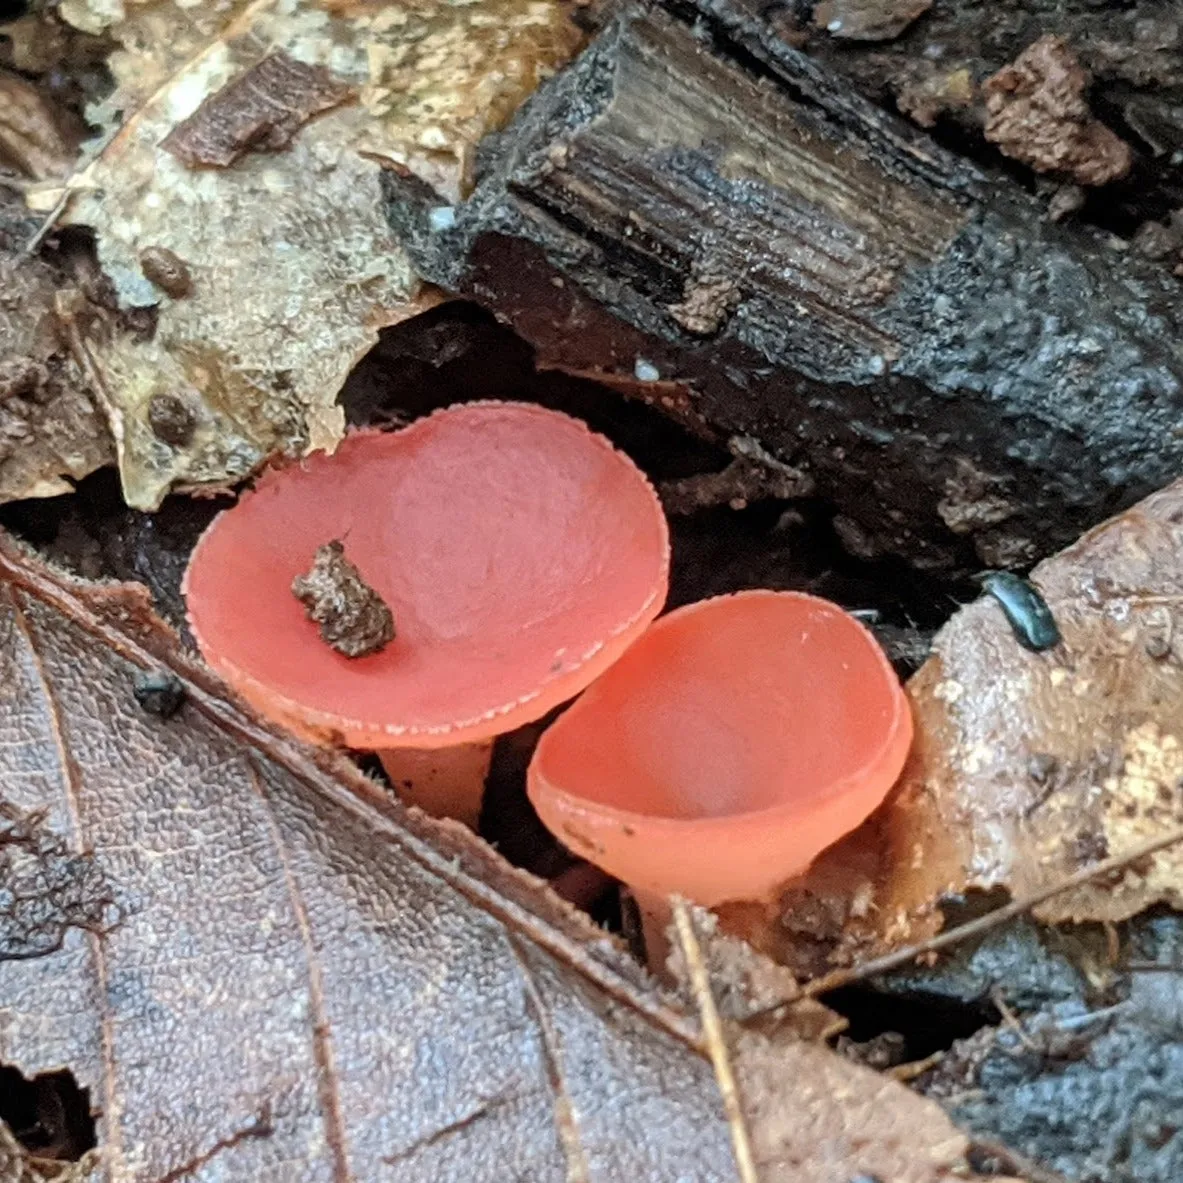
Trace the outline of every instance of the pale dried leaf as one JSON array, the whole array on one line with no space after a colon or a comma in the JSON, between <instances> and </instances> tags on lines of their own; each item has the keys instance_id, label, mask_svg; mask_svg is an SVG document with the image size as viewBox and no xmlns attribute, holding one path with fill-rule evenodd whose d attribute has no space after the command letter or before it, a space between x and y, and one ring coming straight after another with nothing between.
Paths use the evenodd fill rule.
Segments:
<instances>
[{"instance_id":1,"label":"pale dried leaf","mask_svg":"<svg viewBox=\"0 0 1183 1183\"><path fill-rule=\"evenodd\" d=\"M100 1178L114 1182L206 1175L230 1179L457 1181L717 1181L735 1178L727 1127L694 1016L661 994L606 936L461 828L409 816L342 759L305 749L221 699L218 684L184 657L150 615L141 589L76 584L30 563L0 537L0 782L6 804L49 832L43 849L85 859L83 885L105 909L102 928L76 913L52 953L0 962L0 997L5 1000L4 1058L27 1076L66 1067L89 1092L98 1117ZM737 1077L764 1182L830 1183L867 1174L900 1183L950 1183L963 1178L966 1142L935 1105L818 1046L750 1037L736 1045ZM164 666L185 679L189 697L167 721L143 712L131 693L135 672Z\"/></svg>"},{"instance_id":2,"label":"pale dried leaf","mask_svg":"<svg viewBox=\"0 0 1183 1183\"><path fill-rule=\"evenodd\" d=\"M1183 824L1183 680L1183 628L1175 627L1183 606L1183 481L1169 487L1085 535L1080 541L1036 568L1033 576L1054 612L1065 641L1053 650L1033 655L1017 645L998 605L986 597L960 611L934 642L934 655L909 686L920 731L924 737L885 825L898 870L881 899L890 912L904 917L945 890L1004 887L1017 898L1050 886L1086 864L1116 855ZM1183 907L1183 850L1176 846L1149 858L1113 882L1096 883L1050 900L1035 911L1042 920L1121 920L1160 902Z\"/></svg>"},{"instance_id":3,"label":"pale dried leaf","mask_svg":"<svg viewBox=\"0 0 1183 1183\"><path fill-rule=\"evenodd\" d=\"M447 203L461 195L477 141L504 122L541 79L573 54L579 38L558 0L507 0L478 4L431 0L397 5L359 0L255 0L199 4L162 0L113 5L104 0L65 0L60 13L79 27L112 37L123 46L109 61L118 86L103 110L109 120L122 113L121 128L96 161L71 179L67 221L95 227L101 261L125 306L159 305L158 330L148 343L117 338L90 346L123 422L120 461L126 499L135 507L154 508L170 486L214 485L240 479L276 449L291 453L334 446L345 425L334 399L345 377L381 328L425 309L436 297L423 290L386 223L379 188L380 160L419 171ZM247 151L229 169L188 168L163 145L183 122L265 59L279 54L319 70L357 100L306 117L280 151ZM168 444L152 432L147 409L156 395L181 393L200 411L190 442ZM141 253L164 247L184 263L193 280L188 295L175 300L144 276Z\"/></svg>"}]
</instances>

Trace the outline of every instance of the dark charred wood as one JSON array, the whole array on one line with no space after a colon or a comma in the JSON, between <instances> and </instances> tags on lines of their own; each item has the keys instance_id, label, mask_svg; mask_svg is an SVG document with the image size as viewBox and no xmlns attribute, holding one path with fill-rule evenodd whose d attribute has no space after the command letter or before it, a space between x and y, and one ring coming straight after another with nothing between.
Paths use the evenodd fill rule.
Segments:
<instances>
[{"instance_id":1,"label":"dark charred wood","mask_svg":"<svg viewBox=\"0 0 1183 1183\"><path fill-rule=\"evenodd\" d=\"M478 187L464 206L444 208L411 179L388 173L391 219L425 277L483 302L534 346L541 364L600 374L717 438L750 437L780 461L809 473L861 555L896 553L929 567L1024 566L1183 470L1183 330L1175 282L1098 234L1046 223L1036 200L976 170L855 94L845 82L788 46L745 0L698 0L698 4L622 10L569 70L547 83L488 151Z\"/></svg>"}]
</instances>

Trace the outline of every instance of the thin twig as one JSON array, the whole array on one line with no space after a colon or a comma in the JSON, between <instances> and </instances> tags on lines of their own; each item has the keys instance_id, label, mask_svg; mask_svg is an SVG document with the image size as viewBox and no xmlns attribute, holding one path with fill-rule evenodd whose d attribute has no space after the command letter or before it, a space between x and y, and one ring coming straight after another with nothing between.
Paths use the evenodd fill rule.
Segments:
<instances>
[{"instance_id":1,"label":"thin twig","mask_svg":"<svg viewBox=\"0 0 1183 1183\"><path fill-rule=\"evenodd\" d=\"M56 203L43 219L35 232L25 245L20 253L20 258L27 258L33 255L56 225L73 195L74 190L68 187L64 187Z\"/></svg>"},{"instance_id":2,"label":"thin twig","mask_svg":"<svg viewBox=\"0 0 1183 1183\"><path fill-rule=\"evenodd\" d=\"M891 1067L885 1070L884 1075L901 1082L908 1082L927 1072L941 1062L947 1053L943 1050L934 1052L921 1060L911 1061Z\"/></svg>"},{"instance_id":3,"label":"thin twig","mask_svg":"<svg viewBox=\"0 0 1183 1183\"><path fill-rule=\"evenodd\" d=\"M691 917L685 901L679 897L671 897L671 907L691 986L700 1014L705 1041L715 1074L731 1134L740 1183L759 1183L746 1125L718 1011L713 996L709 976Z\"/></svg>"},{"instance_id":4,"label":"thin twig","mask_svg":"<svg viewBox=\"0 0 1183 1183\"><path fill-rule=\"evenodd\" d=\"M76 316L72 316L66 323L66 336L67 344L74 359L88 380L96 401L107 420L116 451L116 458L121 468L124 459L126 428L123 413L108 389L104 376L80 329Z\"/></svg>"},{"instance_id":5,"label":"thin twig","mask_svg":"<svg viewBox=\"0 0 1183 1183\"><path fill-rule=\"evenodd\" d=\"M1066 1177L1046 1168L1000 1142L983 1137L973 1136L971 1145L980 1152L986 1154L999 1160L1004 1169L1020 1173L1030 1183L1070 1183Z\"/></svg>"},{"instance_id":6,"label":"thin twig","mask_svg":"<svg viewBox=\"0 0 1183 1183\"><path fill-rule=\"evenodd\" d=\"M834 971L805 984L797 995L751 1013L749 1019L770 1013L802 997L815 997L833 990L901 967L928 953L939 951L985 933L1017 917L1053 897L1120 870L1139 860L1183 841L1183 827L1179 827L1126 851L1082 868L1055 884L1041 889L966 923L890 953L855 966Z\"/></svg>"},{"instance_id":7,"label":"thin twig","mask_svg":"<svg viewBox=\"0 0 1183 1183\"><path fill-rule=\"evenodd\" d=\"M1146 973L1161 972L1183 974L1183 963L1165 963L1149 961L1129 961L1121 967L1127 973Z\"/></svg>"},{"instance_id":8,"label":"thin twig","mask_svg":"<svg viewBox=\"0 0 1183 1183\"><path fill-rule=\"evenodd\" d=\"M1020 1044L1029 1052L1036 1055L1043 1055L1043 1050L1037 1046L1024 1029L1013 1009L1009 1006L1004 997L1000 986L995 986L990 993L991 1000L1001 1016L1004 1025L1013 1032Z\"/></svg>"},{"instance_id":9,"label":"thin twig","mask_svg":"<svg viewBox=\"0 0 1183 1183\"><path fill-rule=\"evenodd\" d=\"M34 254L48 235L56 226L73 196L86 187L86 173L102 157L121 129L117 127L110 130L93 143L85 158L80 162L72 174L63 181L62 190L56 203L46 215L33 235L22 249L20 257L25 258Z\"/></svg>"}]
</instances>

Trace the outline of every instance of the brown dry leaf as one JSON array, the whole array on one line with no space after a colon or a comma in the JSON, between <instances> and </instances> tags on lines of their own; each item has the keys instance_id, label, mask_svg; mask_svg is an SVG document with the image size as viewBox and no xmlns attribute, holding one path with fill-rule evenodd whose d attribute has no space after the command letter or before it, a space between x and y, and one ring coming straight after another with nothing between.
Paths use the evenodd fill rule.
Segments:
<instances>
[{"instance_id":1,"label":"brown dry leaf","mask_svg":"<svg viewBox=\"0 0 1183 1183\"><path fill-rule=\"evenodd\" d=\"M49 105L33 85L18 75L0 69L0 164L14 167L25 176L38 181L64 176L72 166L75 154L62 132Z\"/></svg>"},{"instance_id":2,"label":"brown dry leaf","mask_svg":"<svg viewBox=\"0 0 1183 1183\"><path fill-rule=\"evenodd\" d=\"M896 1082L818 1046L804 1043L785 1045L744 1033L737 1039L733 1054L761 1182L861 1183L860 1175L850 1170L859 1159L864 1138L876 1140L876 1157L861 1168L862 1178L879 1179L887 1183L915 1183L932 1178L945 1179L949 1164L964 1150L963 1136L950 1125L943 1136L931 1113L925 1114L914 1108L915 1094ZM786 1096L786 1074L792 1074L792 1094ZM996 1176L993 1183L1015 1183L1019 1181Z\"/></svg>"},{"instance_id":3,"label":"brown dry leaf","mask_svg":"<svg viewBox=\"0 0 1183 1183\"><path fill-rule=\"evenodd\" d=\"M435 298L421 286L383 218L378 161L415 170L440 193L441 220L464 189L476 143L504 122L537 83L572 55L580 39L558 0L499 0L477 4L427 0L395 5L373 0L225 0L197 5L181 0L112 4L104 0L63 0L59 14L82 30L110 37L122 46L109 60L118 88L105 105L106 120L120 129L94 162L71 178L65 220L96 229L100 259L124 306L159 306L157 331L149 342L117 337L90 346L117 415L121 473L129 505L153 509L171 486L216 485L241 478L277 449L292 453L336 444L344 426L335 398L343 379L382 327L424 310ZM179 125L192 118L211 124L215 115L245 136L231 167L189 167L167 148L185 140ZM181 444L152 431L148 409L157 396L186 398L195 410L194 430ZM148 249L170 251L190 274L189 293L175 299L145 276L140 256ZM298 70L320 74L334 101L309 104ZM256 73L267 60L292 62L294 69ZM259 96L272 115L241 110ZM192 141L182 159L202 160ZM60 198L46 191L39 200L47 208Z\"/></svg>"},{"instance_id":4,"label":"brown dry leaf","mask_svg":"<svg viewBox=\"0 0 1183 1183\"><path fill-rule=\"evenodd\" d=\"M735 1178L728 1128L694 1015L661 994L607 937L458 826L428 823L392 804L347 761L301 747L224 700L213 678L186 659L149 613L142 588L77 584L31 563L0 538L0 784L8 814L25 818L24 842L71 890L48 899L27 926L8 916L0 962L5 1061L28 1077L67 1067L89 1094L98 1119L97 1177L115 1183L208 1174L235 1179L574 1181L720 1181ZM966 1143L937 1106L818 1046L749 1036L735 1044L736 1072L762 1180L826 1183L867 1175L898 1183L951 1183L964 1177ZM189 697L168 720L145 713L131 695L135 673L165 667L185 680Z\"/></svg>"},{"instance_id":5,"label":"brown dry leaf","mask_svg":"<svg viewBox=\"0 0 1183 1183\"><path fill-rule=\"evenodd\" d=\"M941 895L1002 888L1014 899L1054 886L1085 866L1131 850L1183 823L1183 484L1179 481L1092 531L1032 572L1063 632L1063 645L1036 655L1018 645L998 604L986 596L960 610L934 640L933 655L908 684L918 730L913 752L897 793L875 820L818 862L805 885L831 904L861 890L874 902L858 918L846 918L842 935L827 934L825 966L846 963L859 950L910 943L942 928ZM1176 845L1139 861L1120 874L1055 896L1033 910L1044 921L1121 921L1161 902L1183 909L1183 848ZM801 942L795 955L777 952L801 970ZM844 863L848 872L841 883L834 877Z\"/></svg>"},{"instance_id":6,"label":"brown dry leaf","mask_svg":"<svg viewBox=\"0 0 1183 1183\"><path fill-rule=\"evenodd\" d=\"M53 305L60 277L41 259L24 257L20 248L34 228L15 197L0 187L0 503L24 498L52 496L73 490L67 477L80 478L114 459L112 441L102 417L96 412L83 377L61 336Z\"/></svg>"}]
</instances>

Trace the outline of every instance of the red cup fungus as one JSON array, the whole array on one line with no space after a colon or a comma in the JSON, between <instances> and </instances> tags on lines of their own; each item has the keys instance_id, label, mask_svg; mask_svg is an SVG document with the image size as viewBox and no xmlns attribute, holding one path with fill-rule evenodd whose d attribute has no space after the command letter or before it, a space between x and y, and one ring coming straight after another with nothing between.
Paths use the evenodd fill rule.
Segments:
<instances>
[{"instance_id":1,"label":"red cup fungus","mask_svg":"<svg viewBox=\"0 0 1183 1183\"><path fill-rule=\"evenodd\" d=\"M804 872L819 853L862 822L882 801L902 770L912 738L912 721L908 701L884 653L866 628L836 605L805 594L756 590L710 599L674 611L659 620L543 734L528 770L528 795L545 824L566 846L629 885L651 924L674 893L709 908L729 901L768 901L789 880Z\"/></svg>"},{"instance_id":2,"label":"red cup fungus","mask_svg":"<svg viewBox=\"0 0 1183 1183\"><path fill-rule=\"evenodd\" d=\"M366 430L347 436L336 451L268 472L205 532L193 554L184 584L191 628L208 663L261 712L310 740L377 750L405 800L475 824L492 740L575 696L622 655L661 609L668 585L669 531L652 486L631 461L576 419L532 405L488 402L449 407L394 433ZM391 611L395 635L377 651L351 658L327 644L291 588L326 543L341 541L345 560Z\"/></svg>"}]
</instances>

